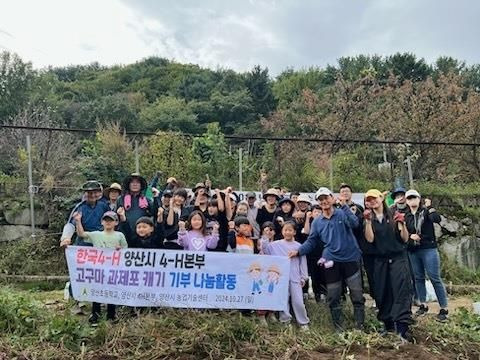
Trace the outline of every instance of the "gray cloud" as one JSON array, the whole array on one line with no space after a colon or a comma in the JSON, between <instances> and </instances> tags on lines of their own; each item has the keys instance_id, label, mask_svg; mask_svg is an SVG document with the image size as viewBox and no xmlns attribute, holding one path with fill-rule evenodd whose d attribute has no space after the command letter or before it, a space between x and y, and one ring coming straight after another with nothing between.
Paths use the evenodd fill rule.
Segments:
<instances>
[{"instance_id":1,"label":"gray cloud","mask_svg":"<svg viewBox=\"0 0 480 360\"><path fill-rule=\"evenodd\" d=\"M141 23L132 25L144 41L152 46L157 55L211 67L229 67L239 70L247 70L256 64L269 67L271 73L276 74L288 67L300 68L336 62L339 57L366 54L390 55L396 52L411 52L431 62L441 55L448 55L472 63L478 63L480 51L480 29L477 18L480 13L480 2L473 0L452 1L448 0L394 0L336 1L330 0L276 1L272 0L228 1L213 0L191 1L121 0L142 19L154 22L160 26L145 26Z\"/></svg>"}]
</instances>

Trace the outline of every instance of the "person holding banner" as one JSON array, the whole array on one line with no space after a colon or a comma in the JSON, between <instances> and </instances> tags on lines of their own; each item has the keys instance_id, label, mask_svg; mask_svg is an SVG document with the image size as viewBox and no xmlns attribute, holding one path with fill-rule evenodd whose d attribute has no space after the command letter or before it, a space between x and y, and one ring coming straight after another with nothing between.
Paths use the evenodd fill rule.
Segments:
<instances>
[{"instance_id":1,"label":"person holding banner","mask_svg":"<svg viewBox=\"0 0 480 360\"><path fill-rule=\"evenodd\" d=\"M307 260L305 256L299 256L291 259L290 269L289 290L289 296L295 317L302 330L309 330L309 319L305 308L302 289L308 278ZM286 256L292 251L297 252L302 245L295 240L296 224L292 221L286 221L282 227L282 235L283 239L271 242L266 241L262 237L262 250L264 254L269 255ZM292 318L290 311L290 302L288 310L280 313L280 321L284 323L289 323Z\"/></svg>"},{"instance_id":2,"label":"person holding banner","mask_svg":"<svg viewBox=\"0 0 480 360\"><path fill-rule=\"evenodd\" d=\"M325 267L325 274L327 286L327 300L329 305L333 323L337 331L343 331L341 299L343 287L342 282L346 283L350 291L350 297L353 304L355 327L362 330L365 318L364 299L361 278L361 269L360 265L361 253L352 230L359 226L358 218L351 211L344 197L340 196L338 200L341 205L340 209L333 206L336 202L331 191L325 187L321 187L316 194L316 198L322 210L322 215L313 221L307 241L297 249L292 250L288 253L289 257L303 256L312 252L319 246L324 245L322 257L319 262Z\"/></svg>"},{"instance_id":3,"label":"person holding banner","mask_svg":"<svg viewBox=\"0 0 480 360\"><path fill-rule=\"evenodd\" d=\"M76 225L76 230L79 237L83 238L85 242L92 243L94 247L102 248L119 249L128 247L124 234L115 230L115 228L118 224L118 217L116 213L112 211L109 211L103 214L101 222L103 227L103 231L85 232L81 221L82 217L82 213L78 212L73 215ZM92 313L88 321L93 325L96 325L101 313L101 304L94 302L92 304ZM115 320L116 305L112 304L107 304L107 320ZM66 247L72 243L69 239L66 239L61 242L61 247Z\"/></svg>"}]
</instances>

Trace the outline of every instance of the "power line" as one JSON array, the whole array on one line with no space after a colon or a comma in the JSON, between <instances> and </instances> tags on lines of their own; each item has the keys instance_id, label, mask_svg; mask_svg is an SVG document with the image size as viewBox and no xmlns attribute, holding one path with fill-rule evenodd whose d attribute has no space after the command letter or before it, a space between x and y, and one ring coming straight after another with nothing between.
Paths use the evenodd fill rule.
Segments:
<instances>
[{"instance_id":1,"label":"power line","mask_svg":"<svg viewBox=\"0 0 480 360\"><path fill-rule=\"evenodd\" d=\"M278 137L242 135L224 135L224 139L243 140L282 141L325 143L345 143L368 144L384 144L403 145L407 144L412 145L449 146L466 146L475 147L480 146L480 143L451 142L433 141L398 140L361 139L345 139L341 138L331 139L306 137L302 138L296 137ZM97 133L96 129L72 128L48 127L38 127L15 125L0 125L0 128L11 129L31 130L38 131L49 131L75 133ZM132 131L125 131L124 134L131 136L155 136L159 134L154 132ZM175 132L175 134L186 137L200 137L204 134L191 134L179 132Z\"/></svg>"}]
</instances>

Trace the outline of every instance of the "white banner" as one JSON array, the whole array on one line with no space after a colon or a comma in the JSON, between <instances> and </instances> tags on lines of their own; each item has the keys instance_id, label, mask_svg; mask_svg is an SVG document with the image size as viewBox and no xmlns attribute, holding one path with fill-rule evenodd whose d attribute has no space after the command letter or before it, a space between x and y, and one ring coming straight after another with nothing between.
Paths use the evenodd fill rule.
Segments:
<instances>
[{"instance_id":1,"label":"white banner","mask_svg":"<svg viewBox=\"0 0 480 360\"><path fill-rule=\"evenodd\" d=\"M210 252L197 252L162 250L132 249L113 250L89 247L69 246L66 250L67 261L74 298L79 301L85 301L133 306L155 306L189 308L210 308L272 310L278 311L287 309L290 260L285 257L261 255L247 255Z\"/></svg>"}]
</instances>

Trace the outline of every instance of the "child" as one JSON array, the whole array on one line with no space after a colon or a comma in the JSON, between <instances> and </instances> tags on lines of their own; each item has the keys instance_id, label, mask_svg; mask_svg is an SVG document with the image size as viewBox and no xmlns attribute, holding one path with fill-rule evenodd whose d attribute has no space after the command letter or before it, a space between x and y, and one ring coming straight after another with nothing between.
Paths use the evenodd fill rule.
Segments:
<instances>
[{"instance_id":1,"label":"child","mask_svg":"<svg viewBox=\"0 0 480 360\"><path fill-rule=\"evenodd\" d=\"M253 254L258 253L258 249L256 245L256 241L252 237L252 227L249 220L246 216L237 216L234 221L229 223L230 229L228 236L228 240L230 248L236 253L247 254Z\"/></svg>"},{"instance_id":2,"label":"child","mask_svg":"<svg viewBox=\"0 0 480 360\"><path fill-rule=\"evenodd\" d=\"M82 214L77 212L73 216L76 223L76 230L79 237L83 238L85 242L92 243L94 247L103 248L113 248L119 250L119 249L128 247L124 234L120 232L115 231L115 228L118 224L118 217L116 213L112 211L108 211L102 216L102 220L101 222L104 230L102 231L85 232L83 228L81 220L82 218ZM89 321L92 325L96 325L101 312L101 304L94 302L92 304L92 313ZM115 304L107 304L107 320L115 320ZM71 244L70 239L66 239L61 242L61 246L67 246Z\"/></svg>"},{"instance_id":3,"label":"child","mask_svg":"<svg viewBox=\"0 0 480 360\"><path fill-rule=\"evenodd\" d=\"M307 264L306 256L291 258L289 289L289 295L296 319L302 330L309 330L308 325L309 321L303 299L302 288L305 284L308 277ZM268 255L287 256L290 251L297 251L301 244L295 241L296 225L294 222L288 221L283 224L282 231L283 240L270 242L263 242L262 245L263 252ZM280 312L280 321L285 323L290 322L292 317L290 313L290 303L288 304L288 311Z\"/></svg>"},{"instance_id":4,"label":"child","mask_svg":"<svg viewBox=\"0 0 480 360\"><path fill-rule=\"evenodd\" d=\"M268 243L274 241L275 233L275 228L273 222L265 222L261 227L261 239L258 245L259 249L259 253L263 255L263 250L261 249L261 245L263 242ZM257 314L260 318L261 325L267 325L267 318L272 322L276 322L278 321L275 315L275 312L264 310L258 310ZM280 272L277 268L273 267L267 270L268 275L269 287L268 292L274 292L272 287L275 283L274 278L275 274L280 275Z\"/></svg>"},{"instance_id":5,"label":"child","mask_svg":"<svg viewBox=\"0 0 480 360\"><path fill-rule=\"evenodd\" d=\"M248 213L249 206L247 202L245 201L240 201L237 206L236 213L235 215L238 216L242 216L247 217Z\"/></svg>"},{"instance_id":6,"label":"child","mask_svg":"<svg viewBox=\"0 0 480 360\"><path fill-rule=\"evenodd\" d=\"M156 227L150 217L141 217L137 220L136 225L135 232L132 231L129 224L126 220L125 210L122 206L117 211L120 218L119 230L125 235L128 244L130 248L141 248L148 249L163 248L164 233L165 234L163 221L164 211L162 207L158 207L157 218L157 223Z\"/></svg>"},{"instance_id":7,"label":"child","mask_svg":"<svg viewBox=\"0 0 480 360\"><path fill-rule=\"evenodd\" d=\"M259 251L262 255L263 254L262 245L263 242L271 242L275 240L275 227L273 223L267 221L261 225L261 239L259 243Z\"/></svg>"},{"instance_id":8,"label":"child","mask_svg":"<svg viewBox=\"0 0 480 360\"><path fill-rule=\"evenodd\" d=\"M179 221L178 244L186 250L193 251L207 251L207 249L216 249L219 239L219 235L218 231L219 227L218 222L213 225L211 236L207 234L206 218L201 211L195 210L190 215L186 223L182 221Z\"/></svg>"},{"instance_id":9,"label":"child","mask_svg":"<svg viewBox=\"0 0 480 360\"><path fill-rule=\"evenodd\" d=\"M279 207L275 213L274 217L274 221L276 234L276 238L277 240L282 238L281 230L283 225L286 221L293 221L293 214L295 207L295 205L293 201L287 198L283 198L279 203Z\"/></svg>"}]
</instances>

